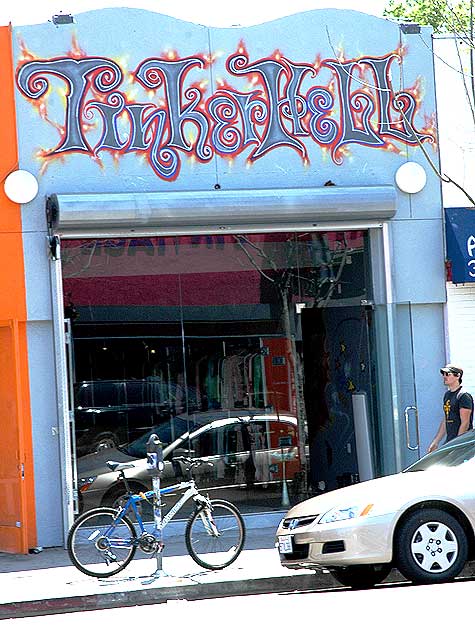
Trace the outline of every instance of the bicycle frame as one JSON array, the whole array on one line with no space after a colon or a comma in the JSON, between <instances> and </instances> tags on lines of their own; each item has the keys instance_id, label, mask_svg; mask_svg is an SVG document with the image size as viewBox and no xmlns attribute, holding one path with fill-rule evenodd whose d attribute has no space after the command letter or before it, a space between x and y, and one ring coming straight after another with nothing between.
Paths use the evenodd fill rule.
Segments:
<instances>
[{"instance_id":1,"label":"bicycle frame","mask_svg":"<svg viewBox=\"0 0 475 630\"><path fill-rule=\"evenodd\" d=\"M107 538L113 547L130 547L132 543L136 545L136 541L127 541L123 539L110 539L109 536L114 530L118 522L128 511L131 508L135 515L140 531L140 536L147 532L144 523L137 507L143 500L148 500L153 498L155 494L154 490L150 490L144 493L130 495L127 501L117 514L115 520L104 533L103 536ZM196 486L194 479L186 481L160 489L160 496L170 494L176 491L186 489L186 491L161 520L160 533L165 528L175 515L187 501L191 498L204 505L209 505L209 500L201 494ZM155 525L152 533L159 531L155 523Z\"/></svg>"}]
</instances>

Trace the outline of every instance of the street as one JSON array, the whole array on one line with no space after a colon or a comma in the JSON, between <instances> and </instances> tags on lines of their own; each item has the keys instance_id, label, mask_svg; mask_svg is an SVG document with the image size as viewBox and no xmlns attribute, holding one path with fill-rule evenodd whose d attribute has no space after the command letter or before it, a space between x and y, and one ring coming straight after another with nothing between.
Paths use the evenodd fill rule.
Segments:
<instances>
[{"instance_id":1,"label":"street","mask_svg":"<svg viewBox=\"0 0 475 630\"><path fill-rule=\"evenodd\" d=\"M398 629L430 628L434 630L445 628L457 621L469 621L472 615L471 606L475 580L463 578L453 583L425 586L413 586L407 583L381 585L369 590L353 591L343 588L324 589L310 593L271 594L222 598L197 601L175 600L162 604L148 605L18 619L4 620L3 630L32 629L48 626L51 630L61 628L140 627L157 627L168 626L180 629L190 625L197 629L221 626L229 630L255 627L257 623L264 623L263 628L297 628L305 626L325 629L329 627L337 630L356 627L367 630L380 629L389 630Z\"/></svg>"}]
</instances>

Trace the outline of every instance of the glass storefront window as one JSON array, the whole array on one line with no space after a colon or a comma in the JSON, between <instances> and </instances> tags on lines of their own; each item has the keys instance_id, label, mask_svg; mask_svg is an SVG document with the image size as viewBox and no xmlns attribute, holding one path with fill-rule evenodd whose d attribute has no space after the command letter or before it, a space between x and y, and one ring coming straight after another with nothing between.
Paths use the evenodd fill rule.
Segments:
<instances>
[{"instance_id":1,"label":"glass storefront window","mask_svg":"<svg viewBox=\"0 0 475 630\"><path fill-rule=\"evenodd\" d=\"M165 444L170 465L165 474L170 482L178 470L170 464L175 453L208 458L213 465L199 471L197 481L247 510L278 508L282 505L284 473L292 501L358 480L351 397L353 391L367 391L372 410L374 358L370 346L371 316L360 302L371 298L371 280L366 231L347 232L280 233L120 239L69 240L61 243L66 317L70 319L74 341L75 426L79 484L84 507L110 503L118 489L104 480L105 460L142 458L147 435L156 430ZM149 484L139 462L131 475L138 488Z\"/></svg>"}]
</instances>

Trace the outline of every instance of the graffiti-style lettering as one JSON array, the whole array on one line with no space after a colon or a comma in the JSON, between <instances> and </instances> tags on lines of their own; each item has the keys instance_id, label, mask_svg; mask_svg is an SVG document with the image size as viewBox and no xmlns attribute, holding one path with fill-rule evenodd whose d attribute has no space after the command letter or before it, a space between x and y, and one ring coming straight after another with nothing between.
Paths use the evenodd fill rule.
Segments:
<instances>
[{"instance_id":1,"label":"graffiti-style lettering","mask_svg":"<svg viewBox=\"0 0 475 630\"><path fill-rule=\"evenodd\" d=\"M202 163L209 162L215 154L231 160L244 153L248 162L253 163L276 150L293 149L307 164L312 147L327 149L334 164L343 164L350 144L389 150L398 150L394 143L416 146L420 142L436 142L429 117L425 119L426 128L416 128L420 99L418 84L406 90L394 91L391 84L391 68L402 61L401 50L379 57L365 56L350 60L326 59L314 64L293 62L278 51L269 56L252 62L244 45L241 41L238 49L225 60L225 67L232 80L248 85L246 90L238 89L224 80L219 81L215 91L209 90L206 81L200 80L215 57L199 54L181 59L177 53L145 59L131 75L136 87L148 94L149 102L140 102L131 98L124 87L125 73L117 63L104 57L68 57L21 62L16 79L19 91L34 104L42 103L41 117L61 131L56 147L43 151L45 160L60 154L79 152L99 159L102 152L112 152L115 158L130 152L144 153L154 173L161 179L173 182L179 175L184 161L188 156ZM53 122L43 113L47 105L50 84L56 78L66 86L63 120ZM92 141L89 134L94 127L99 140Z\"/></svg>"},{"instance_id":2,"label":"graffiti-style lettering","mask_svg":"<svg viewBox=\"0 0 475 630\"><path fill-rule=\"evenodd\" d=\"M246 54L238 54L228 59L228 69L236 76L256 73L261 77L263 84L264 96L268 109L262 136L259 143L249 157L249 161L255 161L277 146L290 146L305 156L306 151L305 146L291 135L285 128L280 113L280 104L289 102L289 98L280 99L279 88L282 78L288 69L285 63L274 60L263 60L250 65Z\"/></svg>"},{"instance_id":3,"label":"graffiti-style lettering","mask_svg":"<svg viewBox=\"0 0 475 630\"><path fill-rule=\"evenodd\" d=\"M103 149L119 150L123 149L127 142L120 142L117 126L117 120L119 115L124 111L125 105L125 99L122 94L116 92L107 96L106 102L95 101L88 103L84 110L84 115L86 119L90 117L91 113L96 109L100 112L103 122L103 131L101 139L94 149L96 153Z\"/></svg>"},{"instance_id":4,"label":"graffiti-style lettering","mask_svg":"<svg viewBox=\"0 0 475 630\"><path fill-rule=\"evenodd\" d=\"M354 143L369 146L382 146L384 142L372 128L370 124L370 120L374 112L374 104L369 95L360 90L351 91L353 73L357 63L352 62L326 62L326 64L333 69L337 76L340 93L340 132L332 151L332 156L335 162L341 164L343 159L338 156L339 149L346 144ZM358 117L359 125L354 121Z\"/></svg>"},{"instance_id":5,"label":"graffiti-style lettering","mask_svg":"<svg viewBox=\"0 0 475 630\"><path fill-rule=\"evenodd\" d=\"M192 86L184 90L184 84L187 74L195 67L203 68L204 64L201 58L189 58L177 61L171 61L160 59L151 59L144 62L139 66L135 74L137 78L147 88L156 89L163 85L165 93L165 99L168 109L168 127L170 134L167 144L171 147L190 153L192 149L191 143L186 140L183 133L183 126L185 122L192 122L198 128L198 138L195 144L196 157L203 162L210 160L213 154L211 149L206 142L208 130L208 121L203 113L197 110L197 106L202 100L203 94L199 88ZM183 96L189 103L183 104Z\"/></svg>"},{"instance_id":6,"label":"graffiti-style lettering","mask_svg":"<svg viewBox=\"0 0 475 630\"><path fill-rule=\"evenodd\" d=\"M64 125L64 137L56 149L52 151L50 155L72 151L81 151L93 153L85 138L81 127L84 114L84 105L86 94L90 88L102 94L115 90L122 81L123 77L120 67L112 61L102 58L91 58L79 59L64 58L51 61L37 61L29 62L22 66L18 72L17 81L22 92L30 98L35 99L43 97L47 91L49 84L45 76L54 75L63 80L67 85L65 118Z\"/></svg>"}]
</instances>

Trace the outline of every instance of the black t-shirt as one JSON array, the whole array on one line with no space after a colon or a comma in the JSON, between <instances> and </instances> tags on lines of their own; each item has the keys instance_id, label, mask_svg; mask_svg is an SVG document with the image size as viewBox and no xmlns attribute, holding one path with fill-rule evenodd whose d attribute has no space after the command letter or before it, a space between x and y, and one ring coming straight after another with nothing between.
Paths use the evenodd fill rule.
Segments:
<instances>
[{"instance_id":1,"label":"black t-shirt","mask_svg":"<svg viewBox=\"0 0 475 630\"><path fill-rule=\"evenodd\" d=\"M454 391L449 390L444 394L443 405L445 417L445 422L447 438L446 442L456 437L458 434L461 422L460 415L460 408L469 409L471 410L469 429L471 429L473 425L473 400L471 395L460 388Z\"/></svg>"}]
</instances>

